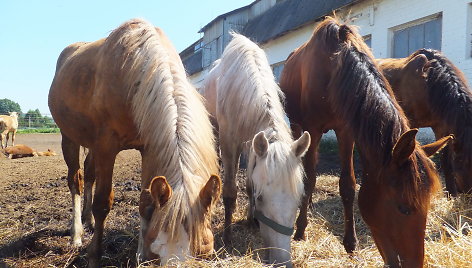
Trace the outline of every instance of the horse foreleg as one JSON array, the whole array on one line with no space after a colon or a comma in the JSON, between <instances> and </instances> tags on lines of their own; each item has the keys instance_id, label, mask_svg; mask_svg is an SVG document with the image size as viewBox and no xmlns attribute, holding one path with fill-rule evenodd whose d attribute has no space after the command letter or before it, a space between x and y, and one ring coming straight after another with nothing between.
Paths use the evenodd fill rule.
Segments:
<instances>
[{"instance_id":1,"label":"horse foreleg","mask_svg":"<svg viewBox=\"0 0 472 268\"><path fill-rule=\"evenodd\" d=\"M448 145L441 151L440 160L440 168L444 173L446 187L446 191L450 194L449 195L454 197L458 195L458 190L455 177L453 173L452 159L453 153L453 145ZM443 137L447 135L448 131L444 131L443 129L436 127L432 127L434 132L436 140L438 140Z\"/></svg>"},{"instance_id":2,"label":"horse foreleg","mask_svg":"<svg viewBox=\"0 0 472 268\"><path fill-rule=\"evenodd\" d=\"M225 210L225 217L224 232L223 237L225 244L229 245L232 240L232 231L231 227L232 221L232 216L236 208L237 190L237 186L235 177L239 164L240 146L231 146L231 140L220 137L220 141L221 151L224 169L223 199L223 202Z\"/></svg>"},{"instance_id":3,"label":"horse foreleg","mask_svg":"<svg viewBox=\"0 0 472 268\"><path fill-rule=\"evenodd\" d=\"M1 133L0 134L0 145L3 150L6 146L4 146L5 134Z\"/></svg>"},{"instance_id":4,"label":"horse foreleg","mask_svg":"<svg viewBox=\"0 0 472 268\"><path fill-rule=\"evenodd\" d=\"M116 147L102 146L103 148L93 149L93 159L95 167L96 183L95 193L93 199L92 210L95 221L94 234L91 242L88 248L88 267L100 267L100 261L102 254L102 242L104 230L104 223L113 203L114 194L112 187L112 181L113 167L117 152Z\"/></svg>"},{"instance_id":5,"label":"horse foreleg","mask_svg":"<svg viewBox=\"0 0 472 268\"><path fill-rule=\"evenodd\" d=\"M73 245L78 247L82 245L83 226L81 220L81 200L80 195L82 191L83 185L83 178L79 168L79 145L70 140L68 137L63 134L62 137L62 147L64 159L68 167L68 177L67 175L68 186L71 194L72 202L72 215L71 238L71 242Z\"/></svg>"},{"instance_id":6,"label":"horse foreleg","mask_svg":"<svg viewBox=\"0 0 472 268\"><path fill-rule=\"evenodd\" d=\"M12 133L12 146L16 145L15 144L15 138L17 130L14 130Z\"/></svg>"},{"instance_id":7,"label":"horse foreleg","mask_svg":"<svg viewBox=\"0 0 472 268\"><path fill-rule=\"evenodd\" d=\"M317 154L318 147L322 134L321 132L317 131L310 131L311 139L311 143L309 148L306 154L303 159L303 163L306 175L304 179L304 189L305 193L302 199L300 206L300 212L296 222L296 231L294 237L295 240L301 240L305 239L305 230L307 226L308 222L307 217L307 213L308 207L311 201L312 194L316 184L316 176L315 169L317 162L318 155Z\"/></svg>"},{"instance_id":8,"label":"horse foreleg","mask_svg":"<svg viewBox=\"0 0 472 268\"><path fill-rule=\"evenodd\" d=\"M94 162L92 156L92 152L91 149L88 153L84 162L84 179L85 183L84 192L84 202L82 220L85 224L88 229L92 230L94 225L94 219L92 213L92 193L93 185L95 181L95 167Z\"/></svg>"},{"instance_id":9,"label":"horse foreleg","mask_svg":"<svg viewBox=\"0 0 472 268\"><path fill-rule=\"evenodd\" d=\"M354 142L351 136L343 131L336 132L338 142L341 165L341 174L339 182L339 188L344 210L344 235L343 244L347 253L352 253L356 248L357 244L357 240L354 222L353 206L355 197L355 189L356 181L354 173L353 160L353 156Z\"/></svg>"},{"instance_id":10,"label":"horse foreleg","mask_svg":"<svg viewBox=\"0 0 472 268\"><path fill-rule=\"evenodd\" d=\"M7 132L5 142L5 149L8 145L9 135L9 132Z\"/></svg>"},{"instance_id":11,"label":"horse foreleg","mask_svg":"<svg viewBox=\"0 0 472 268\"><path fill-rule=\"evenodd\" d=\"M458 195L458 189L456 181L456 179L453 173L453 169L451 160L452 156L452 147L451 145L447 145L442 151L441 158L441 169L443 170L445 178L446 189L450 195L454 197Z\"/></svg>"}]
</instances>

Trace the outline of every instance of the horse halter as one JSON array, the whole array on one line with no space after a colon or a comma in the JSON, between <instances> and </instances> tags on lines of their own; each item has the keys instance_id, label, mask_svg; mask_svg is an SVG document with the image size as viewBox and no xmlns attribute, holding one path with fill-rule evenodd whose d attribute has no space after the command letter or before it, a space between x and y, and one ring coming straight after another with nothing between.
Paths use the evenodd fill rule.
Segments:
<instances>
[{"instance_id":1,"label":"horse halter","mask_svg":"<svg viewBox=\"0 0 472 268\"><path fill-rule=\"evenodd\" d=\"M263 223L275 231L279 233L285 235L290 236L294 233L294 229L295 228L291 227L284 226L278 223L267 217L260 211L254 208L254 217L259 221Z\"/></svg>"}]
</instances>

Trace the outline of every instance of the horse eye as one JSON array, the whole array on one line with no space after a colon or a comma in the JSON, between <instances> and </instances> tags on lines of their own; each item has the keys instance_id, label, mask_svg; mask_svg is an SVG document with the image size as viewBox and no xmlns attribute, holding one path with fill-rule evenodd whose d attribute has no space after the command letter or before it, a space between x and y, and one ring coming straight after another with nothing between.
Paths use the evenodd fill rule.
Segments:
<instances>
[{"instance_id":1,"label":"horse eye","mask_svg":"<svg viewBox=\"0 0 472 268\"><path fill-rule=\"evenodd\" d=\"M402 214L406 215L410 215L411 213L411 209L408 207L404 205L400 205L399 204L398 209Z\"/></svg>"},{"instance_id":2,"label":"horse eye","mask_svg":"<svg viewBox=\"0 0 472 268\"><path fill-rule=\"evenodd\" d=\"M259 202L263 202L263 198L262 195L259 195L257 198L257 199Z\"/></svg>"}]
</instances>

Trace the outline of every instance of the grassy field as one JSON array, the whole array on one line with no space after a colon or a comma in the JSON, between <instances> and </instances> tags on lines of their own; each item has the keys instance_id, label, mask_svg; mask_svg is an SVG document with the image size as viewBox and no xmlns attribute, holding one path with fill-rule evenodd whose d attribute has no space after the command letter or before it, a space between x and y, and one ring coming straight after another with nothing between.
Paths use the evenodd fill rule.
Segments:
<instances>
[{"instance_id":1,"label":"grassy field","mask_svg":"<svg viewBox=\"0 0 472 268\"><path fill-rule=\"evenodd\" d=\"M23 134L40 133L60 133L60 129L58 128L30 128L26 129L18 129L17 133Z\"/></svg>"}]
</instances>

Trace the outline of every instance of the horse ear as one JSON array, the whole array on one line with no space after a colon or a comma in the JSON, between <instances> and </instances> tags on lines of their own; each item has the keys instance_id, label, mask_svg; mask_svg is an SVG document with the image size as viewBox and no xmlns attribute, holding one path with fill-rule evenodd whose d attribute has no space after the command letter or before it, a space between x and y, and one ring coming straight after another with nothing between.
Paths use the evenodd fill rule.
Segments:
<instances>
[{"instance_id":1,"label":"horse ear","mask_svg":"<svg viewBox=\"0 0 472 268\"><path fill-rule=\"evenodd\" d=\"M199 195L201 204L205 209L209 208L212 203L218 200L221 192L221 179L216 175L211 175L210 179L208 181L205 186L201 190Z\"/></svg>"},{"instance_id":2,"label":"horse ear","mask_svg":"<svg viewBox=\"0 0 472 268\"><path fill-rule=\"evenodd\" d=\"M158 176L153 178L150 184L150 189L151 195L155 204L160 204L158 205L163 206L170 198L172 194L172 190L170 186L167 182L166 178L162 176Z\"/></svg>"},{"instance_id":3,"label":"horse ear","mask_svg":"<svg viewBox=\"0 0 472 268\"><path fill-rule=\"evenodd\" d=\"M263 131L262 131L257 134L256 135L253 140L252 145L254 149L254 150L259 157L264 157L267 153L269 145L268 141Z\"/></svg>"},{"instance_id":4,"label":"horse ear","mask_svg":"<svg viewBox=\"0 0 472 268\"><path fill-rule=\"evenodd\" d=\"M415 128L409 130L401 135L399 139L395 145L392 151L392 157L394 161L401 165L402 163L408 159L413 152L416 146L416 135L419 129Z\"/></svg>"},{"instance_id":5,"label":"horse ear","mask_svg":"<svg viewBox=\"0 0 472 268\"><path fill-rule=\"evenodd\" d=\"M428 157L430 157L442 150L443 148L447 146L450 141L454 140L454 136L452 134L437 140L437 141L430 144L424 145L423 144L422 148Z\"/></svg>"},{"instance_id":6,"label":"horse ear","mask_svg":"<svg viewBox=\"0 0 472 268\"><path fill-rule=\"evenodd\" d=\"M309 147L311 142L311 138L310 134L306 131L304 131L304 132L300 138L298 140L294 141L291 147L292 151L295 155L297 157L301 157L305 154Z\"/></svg>"},{"instance_id":7,"label":"horse ear","mask_svg":"<svg viewBox=\"0 0 472 268\"><path fill-rule=\"evenodd\" d=\"M428 61L427 57L426 56L422 54L419 54L414 57L407 63L407 67L410 68L411 68L418 74L423 77L426 77L427 73L427 70L425 70L425 66Z\"/></svg>"}]
</instances>

